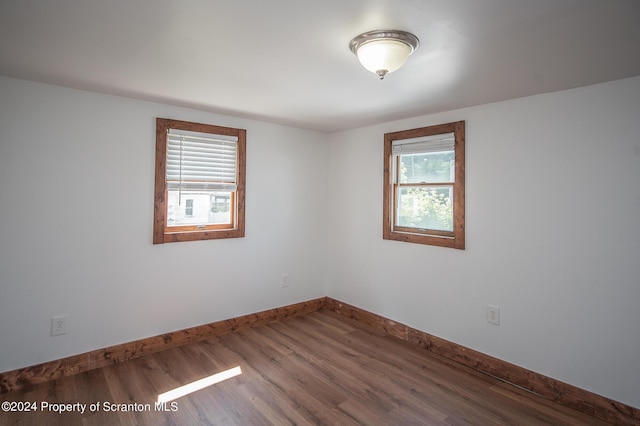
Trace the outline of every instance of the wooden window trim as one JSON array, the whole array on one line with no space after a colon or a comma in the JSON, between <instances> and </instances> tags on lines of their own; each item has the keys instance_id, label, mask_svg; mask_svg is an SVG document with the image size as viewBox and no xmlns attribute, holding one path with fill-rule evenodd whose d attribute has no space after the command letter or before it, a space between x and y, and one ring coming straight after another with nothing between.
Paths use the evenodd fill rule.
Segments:
<instances>
[{"instance_id":1,"label":"wooden window trim","mask_svg":"<svg viewBox=\"0 0 640 426\"><path fill-rule=\"evenodd\" d=\"M443 124L384 134L384 161L383 218L383 239L461 249L465 249L465 120ZM454 133L455 167L455 181L453 185L454 201L453 212L453 232L419 229L394 226L396 222L394 205L397 198L396 192L400 185L394 185L392 144L394 140L399 140L438 135L438 134ZM449 182L442 185L450 185Z\"/></svg>"},{"instance_id":2,"label":"wooden window trim","mask_svg":"<svg viewBox=\"0 0 640 426\"><path fill-rule=\"evenodd\" d=\"M171 119L156 118L156 142L154 212L153 244L188 241L245 237L245 196L246 162L246 130ZM167 227L166 221L168 194L166 182L166 171L167 139L169 129L173 129L231 136L237 137L237 189L230 199L232 224L226 225L208 225L204 227L193 226Z\"/></svg>"}]
</instances>

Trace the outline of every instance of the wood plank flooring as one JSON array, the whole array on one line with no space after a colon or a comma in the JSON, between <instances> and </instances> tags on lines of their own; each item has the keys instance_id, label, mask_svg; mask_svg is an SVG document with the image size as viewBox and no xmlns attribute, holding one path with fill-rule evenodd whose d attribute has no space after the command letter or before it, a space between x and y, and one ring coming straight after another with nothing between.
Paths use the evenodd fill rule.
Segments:
<instances>
[{"instance_id":1,"label":"wood plank flooring","mask_svg":"<svg viewBox=\"0 0 640 426\"><path fill-rule=\"evenodd\" d=\"M35 403L36 412L0 412L0 425L271 425L308 424L352 425L604 425L598 419L543 399L388 335L381 334L357 322L330 311L322 310L192 343L132 360L0 395L0 401L9 401L11 408L23 408L23 402ZM157 410L154 404L159 394L237 366L241 368L242 374L167 403L165 412ZM62 408L73 410L63 413L48 410ZM80 404L86 404L82 414Z\"/></svg>"}]
</instances>

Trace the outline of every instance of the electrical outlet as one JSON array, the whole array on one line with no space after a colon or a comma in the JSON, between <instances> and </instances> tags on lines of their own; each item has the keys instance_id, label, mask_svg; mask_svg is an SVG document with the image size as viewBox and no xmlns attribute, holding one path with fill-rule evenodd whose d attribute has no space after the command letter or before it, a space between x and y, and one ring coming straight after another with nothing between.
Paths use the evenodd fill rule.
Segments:
<instances>
[{"instance_id":1,"label":"electrical outlet","mask_svg":"<svg viewBox=\"0 0 640 426\"><path fill-rule=\"evenodd\" d=\"M51 319L51 336L55 336L62 335L67 333L67 322L68 318L67 314L62 316L58 316Z\"/></svg>"},{"instance_id":2,"label":"electrical outlet","mask_svg":"<svg viewBox=\"0 0 640 426\"><path fill-rule=\"evenodd\" d=\"M496 325L500 325L500 308L496 306L488 305L487 308L487 321L492 324Z\"/></svg>"},{"instance_id":3,"label":"electrical outlet","mask_svg":"<svg viewBox=\"0 0 640 426\"><path fill-rule=\"evenodd\" d=\"M282 273L282 277L281 286L282 288L286 288L289 287L289 274L287 273L283 274Z\"/></svg>"}]
</instances>

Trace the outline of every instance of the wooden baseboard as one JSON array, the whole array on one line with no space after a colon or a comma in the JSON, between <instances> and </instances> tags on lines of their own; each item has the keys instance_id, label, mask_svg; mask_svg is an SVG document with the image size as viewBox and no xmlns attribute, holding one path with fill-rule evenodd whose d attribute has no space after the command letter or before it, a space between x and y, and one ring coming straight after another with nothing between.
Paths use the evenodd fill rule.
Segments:
<instances>
[{"instance_id":1,"label":"wooden baseboard","mask_svg":"<svg viewBox=\"0 0 640 426\"><path fill-rule=\"evenodd\" d=\"M616 425L640 425L640 409L618 402L532 371L437 337L354 306L333 299L327 298L324 308L358 321L371 327L421 347L427 350L483 373L487 374L541 396L564 406L569 407Z\"/></svg>"},{"instance_id":2,"label":"wooden baseboard","mask_svg":"<svg viewBox=\"0 0 640 426\"><path fill-rule=\"evenodd\" d=\"M294 316L313 312L324 308L396 337L466 366L532 392L552 401L614 424L627 425L640 425L640 409L629 406L476 351L429 334L357 307L326 297L207 324L97 350L11 371L0 373L0 394L63 377L114 364L175 347L242 329L280 320Z\"/></svg>"},{"instance_id":3,"label":"wooden baseboard","mask_svg":"<svg viewBox=\"0 0 640 426\"><path fill-rule=\"evenodd\" d=\"M323 308L326 298L321 298L224 320L117 345L97 350L11 371L0 373L0 394L63 377L137 358L146 355L175 347L242 329L280 320L297 315L313 312Z\"/></svg>"}]
</instances>

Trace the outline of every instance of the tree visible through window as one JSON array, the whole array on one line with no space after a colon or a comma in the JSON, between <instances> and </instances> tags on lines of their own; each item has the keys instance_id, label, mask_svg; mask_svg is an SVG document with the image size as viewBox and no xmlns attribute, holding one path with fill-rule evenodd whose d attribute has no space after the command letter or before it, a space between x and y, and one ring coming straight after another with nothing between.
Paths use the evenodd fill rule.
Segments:
<instances>
[{"instance_id":1,"label":"tree visible through window","mask_svg":"<svg viewBox=\"0 0 640 426\"><path fill-rule=\"evenodd\" d=\"M464 249L464 121L385 134L384 205L384 215L383 238L403 241Z\"/></svg>"},{"instance_id":2,"label":"tree visible through window","mask_svg":"<svg viewBox=\"0 0 640 426\"><path fill-rule=\"evenodd\" d=\"M237 129L205 124L158 118L156 124L156 177L154 229L154 244L169 242L240 237L244 237L244 202L246 133L245 129Z\"/></svg>"}]
</instances>

